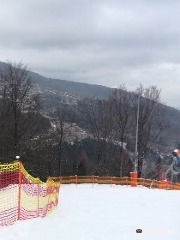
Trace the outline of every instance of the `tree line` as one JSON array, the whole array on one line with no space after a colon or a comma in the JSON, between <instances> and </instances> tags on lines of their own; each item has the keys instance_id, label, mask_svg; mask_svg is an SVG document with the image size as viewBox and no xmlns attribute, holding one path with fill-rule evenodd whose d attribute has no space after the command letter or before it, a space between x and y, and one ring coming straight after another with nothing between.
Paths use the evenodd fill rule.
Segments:
<instances>
[{"instance_id":1,"label":"tree line","mask_svg":"<svg viewBox=\"0 0 180 240\"><path fill-rule=\"evenodd\" d=\"M127 176L130 171L137 170L139 177L142 176L148 154L152 145L157 141L164 126L164 108L160 101L160 90L153 86L145 87L141 85L133 92L128 92L124 85L113 91L107 100L97 99L81 99L75 106L70 106L62 101L61 96L55 96L49 107L46 101L35 90L35 84L30 77L28 67L21 63L9 63L7 67L0 70L0 159L1 163L13 161L18 154L26 168L36 176L44 178L50 175L54 176L75 174L84 175L104 175ZM81 129L85 129L87 136L82 138L80 132ZM135 159L137 162L137 169L134 169ZM135 147L137 143L137 150L135 153Z\"/></svg>"}]
</instances>

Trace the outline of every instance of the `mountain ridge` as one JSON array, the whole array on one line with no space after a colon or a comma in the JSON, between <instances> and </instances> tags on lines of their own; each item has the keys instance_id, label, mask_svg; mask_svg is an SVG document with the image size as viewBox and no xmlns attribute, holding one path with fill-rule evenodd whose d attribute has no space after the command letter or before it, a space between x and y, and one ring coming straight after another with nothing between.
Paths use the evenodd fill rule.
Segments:
<instances>
[{"instance_id":1,"label":"mountain ridge","mask_svg":"<svg viewBox=\"0 0 180 240\"><path fill-rule=\"evenodd\" d=\"M82 98L94 98L107 99L109 95L112 91L115 88L110 88L105 86L93 84L77 82L66 80L50 78L45 77L40 74L33 71L29 71L31 77L33 81L41 87L43 88L47 88L51 90L54 90L62 92L66 92L73 95L77 95ZM0 68L4 68L8 66L8 63L0 62Z\"/></svg>"}]
</instances>

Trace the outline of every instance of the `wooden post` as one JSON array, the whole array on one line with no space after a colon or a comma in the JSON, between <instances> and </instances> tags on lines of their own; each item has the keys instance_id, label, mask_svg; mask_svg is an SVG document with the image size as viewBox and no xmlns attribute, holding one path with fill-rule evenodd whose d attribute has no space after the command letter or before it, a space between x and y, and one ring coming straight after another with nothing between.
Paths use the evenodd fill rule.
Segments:
<instances>
[{"instance_id":1,"label":"wooden post","mask_svg":"<svg viewBox=\"0 0 180 240\"><path fill-rule=\"evenodd\" d=\"M40 187L38 182L37 185L37 194L38 204L37 209L38 207L37 212L37 217L39 217L39 196L40 188L39 190Z\"/></svg>"},{"instance_id":2,"label":"wooden post","mask_svg":"<svg viewBox=\"0 0 180 240\"><path fill-rule=\"evenodd\" d=\"M19 173L18 188L18 220L20 220L20 214L21 200L21 189L22 175L21 169L22 170L21 168L22 164L19 160Z\"/></svg>"},{"instance_id":3,"label":"wooden post","mask_svg":"<svg viewBox=\"0 0 180 240\"><path fill-rule=\"evenodd\" d=\"M94 185L94 174L92 177L92 189Z\"/></svg>"},{"instance_id":4,"label":"wooden post","mask_svg":"<svg viewBox=\"0 0 180 240\"><path fill-rule=\"evenodd\" d=\"M78 177L79 176L75 175L76 179L76 187L78 183Z\"/></svg>"}]
</instances>

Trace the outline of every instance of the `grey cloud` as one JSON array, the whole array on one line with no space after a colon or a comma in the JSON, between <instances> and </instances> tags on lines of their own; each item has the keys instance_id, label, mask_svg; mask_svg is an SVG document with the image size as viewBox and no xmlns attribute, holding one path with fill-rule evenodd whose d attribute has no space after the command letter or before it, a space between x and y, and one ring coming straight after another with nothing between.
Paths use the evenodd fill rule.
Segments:
<instances>
[{"instance_id":1,"label":"grey cloud","mask_svg":"<svg viewBox=\"0 0 180 240\"><path fill-rule=\"evenodd\" d=\"M1 3L0 14L0 26L1 36L0 40L1 54L1 61L12 60L21 60L28 64L31 69L49 77L61 78L110 86L117 86L122 82L127 84L130 88L135 87L140 83L149 84L153 83L163 89L166 94L162 96L175 106L174 93L177 92L169 81L179 82L180 65L180 57L179 53L180 47L180 33L179 29L180 15L180 1L176 0L171 1L167 0L111 0L44 0L22 0L12 1L8 0ZM176 88L180 91L180 84ZM171 91L167 92L168 86Z\"/></svg>"}]
</instances>

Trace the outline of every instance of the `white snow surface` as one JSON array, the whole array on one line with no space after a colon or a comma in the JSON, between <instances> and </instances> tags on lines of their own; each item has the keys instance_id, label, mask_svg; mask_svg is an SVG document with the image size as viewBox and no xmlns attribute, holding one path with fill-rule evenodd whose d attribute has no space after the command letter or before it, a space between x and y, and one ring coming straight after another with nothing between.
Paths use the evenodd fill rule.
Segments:
<instances>
[{"instance_id":1,"label":"white snow surface","mask_svg":"<svg viewBox=\"0 0 180 240\"><path fill-rule=\"evenodd\" d=\"M61 185L59 199L59 207L51 213L48 217L42 219L38 218L16 222L15 224L7 227L0 227L0 239L7 240L56 240L132 240L136 239L155 240L176 240L180 239L180 191L176 191L141 188L135 188L112 185L97 185L87 184L75 185ZM142 229L142 233L136 234L136 228Z\"/></svg>"}]
</instances>

